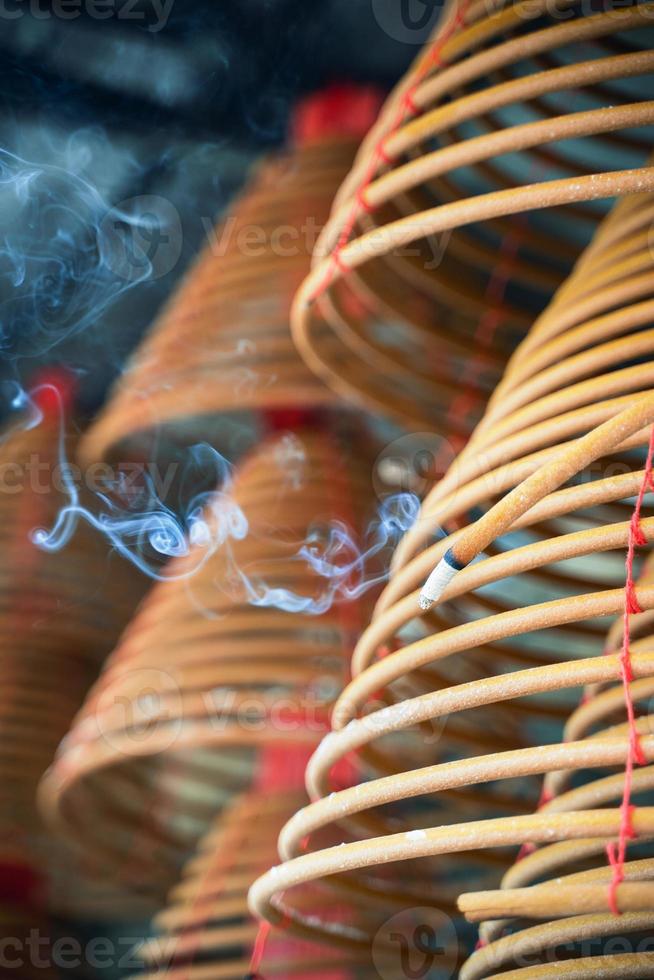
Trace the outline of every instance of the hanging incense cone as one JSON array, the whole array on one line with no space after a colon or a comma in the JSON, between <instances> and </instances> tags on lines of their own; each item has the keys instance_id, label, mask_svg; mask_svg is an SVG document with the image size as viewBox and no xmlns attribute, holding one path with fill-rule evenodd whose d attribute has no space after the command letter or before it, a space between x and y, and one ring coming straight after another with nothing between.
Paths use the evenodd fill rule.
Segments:
<instances>
[{"instance_id":1,"label":"hanging incense cone","mask_svg":"<svg viewBox=\"0 0 654 980\"><path fill-rule=\"evenodd\" d=\"M76 440L65 417L72 398L60 376L50 372L37 380L31 412L16 418L0 439L0 470L4 479L0 505L3 541L0 576L3 582L0 625L0 682L3 692L0 710L0 826L2 833L0 860L0 901L9 900L16 907L26 907L26 922L44 919L46 905L59 912L68 905L72 892L61 882L61 870L75 865L69 852L56 846L41 823L36 804L37 783L55 756L56 749L145 587L142 577L121 559L110 555L106 540L82 522L62 550L50 554L34 544L35 535L53 527L61 510L70 503L64 480L65 464L59 452L73 453ZM78 488L82 505L93 505L83 484ZM76 897L85 890L80 877L75 884Z\"/></svg>"},{"instance_id":2,"label":"hanging incense cone","mask_svg":"<svg viewBox=\"0 0 654 980\"><path fill-rule=\"evenodd\" d=\"M609 3L600 11L565 4L565 12L516 1L500 7L455 0L448 7L433 37L387 101L336 198L329 222L317 245L313 267L294 303L293 334L304 360L336 393L417 431L443 431L459 446L472 430L512 351L568 273L612 197L652 188L651 172L642 169L651 147L643 128L654 120L644 76L652 71L651 7L644 3L625 8Z\"/></svg>"},{"instance_id":3,"label":"hanging incense cone","mask_svg":"<svg viewBox=\"0 0 654 980\"><path fill-rule=\"evenodd\" d=\"M315 745L327 729L330 707L345 680L348 659L365 614L360 601L343 601L348 590L364 583L339 577L338 568L351 566L356 579L361 567L356 554L338 542L344 527L360 543L369 517L370 467L366 453L341 447L331 433L300 430L295 436L274 435L239 465L231 491L218 491L192 530L190 552L169 565L169 580L156 585L122 638L91 693L42 788L43 808L53 823L104 863L106 875L124 875L133 888L162 898L220 805L252 781L254 752L262 743Z\"/></svg>"},{"instance_id":4,"label":"hanging incense cone","mask_svg":"<svg viewBox=\"0 0 654 980\"><path fill-rule=\"evenodd\" d=\"M311 97L297 108L289 151L269 158L260 165L224 221L218 225L206 247L154 325L118 383L106 407L83 441L80 453L85 460L125 457L150 458L170 445L185 446L206 440L225 451L224 434L230 416L298 407L323 409L334 404L334 395L304 366L291 341L289 322L291 299L308 270L315 241L327 219L334 192L352 164L358 142L373 120L381 99L372 90L341 86Z\"/></svg>"},{"instance_id":5,"label":"hanging incense cone","mask_svg":"<svg viewBox=\"0 0 654 980\"><path fill-rule=\"evenodd\" d=\"M516 352L467 447L425 499L420 516L397 548L390 580L355 651L350 682L332 712L332 728L307 767L307 785L313 802L290 821L279 838L283 864L257 881L250 891L250 910L275 922L284 914L296 886L318 883L330 889L334 873L347 873L352 882L374 888L392 914L392 896L430 871L424 895L426 903L456 915L449 902L464 892L492 889L481 859L492 854L501 861L522 845L552 845L552 854L595 855L623 832L625 814L600 804L620 797L631 736L624 722L623 651L613 643L605 654L606 618L622 614L625 607L625 557L634 541L644 551L654 538L650 501L650 434L654 418L654 254L649 243L654 195L642 192L622 199L603 223L573 271ZM526 803L543 775L616 767L620 773L600 802L587 793L578 809L558 809L548 781L540 810ZM543 736L557 723L560 730L580 689L619 684L611 706L623 720L594 738L583 727L561 742ZM418 598L425 581L447 554L460 567L432 608L422 619ZM639 637L632 645L627 674L647 692L654 676L654 654ZM334 792L331 771L341 758L354 756L366 764L367 780L356 787ZM301 852L300 841L338 826L351 834L342 848ZM641 840L654 834L654 808L643 804L630 812L629 833ZM651 899L650 887L632 890L620 884L616 895L619 908L642 910ZM654 757L654 739L645 718L637 720L639 760L649 764ZM310 907L291 923L329 941L328 927ZM634 602L646 618L654 608L654 587L647 581L634 585ZM438 722L444 723L427 759L405 749L411 736L418 746ZM615 960L607 976L641 976L618 964ZM596 901L608 909L608 892L595 887ZM537 867L539 850L515 865ZM562 890L559 895L562 915L573 913ZM586 890L579 912L593 911ZM487 976L471 966L461 977ZM637 536L634 531L634 498L638 498ZM352 918L361 902L352 892Z\"/></svg>"}]
</instances>

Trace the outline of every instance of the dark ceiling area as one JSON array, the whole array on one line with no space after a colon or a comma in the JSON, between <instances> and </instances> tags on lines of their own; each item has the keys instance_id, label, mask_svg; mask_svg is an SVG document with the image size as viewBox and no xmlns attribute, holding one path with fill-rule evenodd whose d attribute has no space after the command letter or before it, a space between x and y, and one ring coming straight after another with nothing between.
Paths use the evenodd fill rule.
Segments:
<instances>
[{"instance_id":1,"label":"dark ceiling area","mask_svg":"<svg viewBox=\"0 0 654 980\"><path fill-rule=\"evenodd\" d=\"M388 0L330 0L314 4L301 0L2 0L0 7L0 333L3 380L27 385L43 365L64 364L76 375L82 404L91 412L101 402L110 383L199 248L259 155L284 142L293 105L304 95L333 82L350 81L390 88L419 50L439 11L435 3ZM115 249L130 245L116 233L140 234L152 214L173 231L165 261L144 266L142 275L125 274Z\"/></svg>"}]
</instances>

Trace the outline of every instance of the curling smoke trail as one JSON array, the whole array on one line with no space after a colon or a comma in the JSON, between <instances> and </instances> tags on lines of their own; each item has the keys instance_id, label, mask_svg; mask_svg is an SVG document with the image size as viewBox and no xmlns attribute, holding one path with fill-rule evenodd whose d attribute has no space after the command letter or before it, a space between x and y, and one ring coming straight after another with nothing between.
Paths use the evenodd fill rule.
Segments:
<instances>
[{"instance_id":1,"label":"curling smoke trail","mask_svg":"<svg viewBox=\"0 0 654 980\"><path fill-rule=\"evenodd\" d=\"M64 407L58 387L44 383L27 394L21 391L12 401L12 408L22 408L29 427L43 423L43 413L38 403L45 393L56 403L59 420L58 452L61 481L69 501L61 508L51 528L34 528L31 537L34 545L48 552L60 551L68 544L81 520L105 537L112 549L134 564L142 573L155 580L191 579L219 549L225 549L232 567L229 577L249 604L320 616L337 601L352 601L385 580L392 549L402 535L413 525L419 510L419 500L413 493L400 493L384 498L361 543L344 522L336 520L312 526L305 540L298 543L296 558L323 584L318 594L306 595L270 584L237 564L230 548L231 541L243 540L249 533L248 517L232 497L233 467L221 454L205 443L190 448L186 468L211 476L214 491L195 494L179 515L158 496L153 480L144 473L144 485L129 506L121 504L121 479L107 480L106 491L93 493L100 507L96 513L83 504L66 452ZM280 487L301 480L302 443L294 436L286 451L276 456ZM186 556L192 560L179 572L167 571L166 560ZM228 582L216 582L216 588L233 588Z\"/></svg>"}]
</instances>

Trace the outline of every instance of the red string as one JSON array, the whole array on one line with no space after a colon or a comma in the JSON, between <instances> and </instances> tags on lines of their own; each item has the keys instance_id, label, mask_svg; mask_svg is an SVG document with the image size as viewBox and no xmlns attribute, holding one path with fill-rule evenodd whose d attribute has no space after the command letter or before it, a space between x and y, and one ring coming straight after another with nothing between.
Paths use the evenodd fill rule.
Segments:
<instances>
[{"instance_id":1,"label":"red string","mask_svg":"<svg viewBox=\"0 0 654 980\"><path fill-rule=\"evenodd\" d=\"M636 726L635 711L630 686L633 676L630 647L630 615L642 611L635 590L633 575L633 566L636 547L646 542L640 523L643 500L647 489L653 487L652 465L654 453L654 426L650 435L646 465L629 529L626 562L625 600L623 618L623 637L620 658L620 673L623 686L629 733L625 767L623 795L620 811L620 824L617 846L611 841L606 848L608 860L613 872L608 891L608 902L611 912L615 915L621 914L617 902L617 889L624 879L624 866L628 841L635 837L633 822L634 807L631 803L631 798L634 766L644 764L646 760Z\"/></svg>"},{"instance_id":2,"label":"red string","mask_svg":"<svg viewBox=\"0 0 654 980\"><path fill-rule=\"evenodd\" d=\"M376 208L368 202L365 195L365 188L359 188L356 194L357 201L361 209L362 210L371 215Z\"/></svg>"},{"instance_id":3,"label":"red string","mask_svg":"<svg viewBox=\"0 0 654 980\"><path fill-rule=\"evenodd\" d=\"M313 302L329 287L335 276L337 270L344 272L347 268L340 260L340 254L349 241L362 209L362 194L376 178L378 164L380 160L389 165L393 163L383 145L387 138L395 133L408 117L417 116L422 110L415 102L414 96L418 88L433 68L442 66L441 52L444 46L456 32L464 26L465 16L471 0L463 0L457 13L450 24L434 41L428 55L417 72L414 80L401 99L395 116L388 129L374 147L369 164L353 200L352 207L346 219L338 241L333 250L324 275L309 298L309 302Z\"/></svg>"},{"instance_id":4,"label":"red string","mask_svg":"<svg viewBox=\"0 0 654 980\"><path fill-rule=\"evenodd\" d=\"M416 116L422 113L423 109L416 103L414 96L417 86L412 85L405 94L403 100L404 105L408 113L413 116Z\"/></svg>"},{"instance_id":5,"label":"red string","mask_svg":"<svg viewBox=\"0 0 654 980\"><path fill-rule=\"evenodd\" d=\"M521 847L516 858L516 863L522 860L527 856L531 854L536 850L536 845L532 842L525 842Z\"/></svg>"},{"instance_id":6,"label":"red string","mask_svg":"<svg viewBox=\"0 0 654 980\"><path fill-rule=\"evenodd\" d=\"M312 746L280 744L269 743L264 746L259 753L257 773L253 784L259 792L278 792L282 787L287 788L302 787L306 766L313 750ZM248 971L245 980L265 980L264 976L259 972L272 926L267 920L259 920ZM285 915L277 927L285 930L289 921ZM306 723L306 717L299 711L290 715Z\"/></svg>"},{"instance_id":7,"label":"red string","mask_svg":"<svg viewBox=\"0 0 654 980\"><path fill-rule=\"evenodd\" d=\"M545 806L554 799L554 794L543 785L537 806L537 810L541 810ZM532 853L537 849L533 842L525 842L520 849L515 860L515 863L519 862L528 855Z\"/></svg>"},{"instance_id":8,"label":"red string","mask_svg":"<svg viewBox=\"0 0 654 980\"><path fill-rule=\"evenodd\" d=\"M374 152L374 156L378 157L380 160L388 166L393 166L395 162L395 158L388 154L384 146L384 141L380 140L376 146ZM364 186L359 190L365 190Z\"/></svg>"},{"instance_id":9,"label":"red string","mask_svg":"<svg viewBox=\"0 0 654 980\"><path fill-rule=\"evenodd\" d=\"M249 967L248 977L252 980L256 977L260 977L259 970L265 951L266 944L271 930L271 925L266 919L259 922L256 938L254 944Z\"/></svg>"},{"instance_id":10,"label":"red string","mask_svg":"<svg viewBox=\"0 0 654 980\"><path fill-rule=\"evenodd\" d=\"M504 236L500 248L500 257L491 274L486 287L484 297L489 303L489 307L480 319L474 334L475 343L483 350L488 349L503 318L503 312L501 305L517 259L519 248L524 236L524 228L519 228ZM477 359L472 358L465 367L464 386L459 396L453 400L448 413L449 421L463 417L479 400L479 396L473 385L478 366Z\"/></svg>"},{"instance_id":11,"label":"red string","mask_svg":"<svg viewBox=\"0 0 654 980\"><path fill-rule=\"evenodd\" d=\"M267 943L272 930L272 924L267 920L260 920L251 956L248 973L246 980L264 980L263 975L259 972L266 949ZM281 931L286 930L290 923L290 919L288 915L284 914L279 923L276 924L276 928Z\"/></svg>"},{"instance_id":12,"label":"red string","mask_svg":"<svg viewBox=\"0 0 654 980\"><path fill-rule=\"evenodd\" d=\"M624 879L624 865L628 841L636 837L633 825L633 815L635 808L631 803L631 796L634 764L642 765L646 763L636 726L634 705L629 686L633 678L630 649L630 615L642 612L636 593L633 576L633 566L636 546L643 546L647 542L640 523L644 496L648 488L654 489L653 459L654 455L654 426L650 435L646 465L633 514L630 522L626 563L625 601L622 650L620 657L620 669L628 721L629 735L622 804L620 810L621 820L617 850L613 842L608 843L606 849L607 857L613 872L608 895L609 908L613 914L620 915L617 899L617 889ZM535 851L535 845L529 842L522 845L516 858L516 863ZM554 798L543 786L538 808L540 809ZM591 700L586 690L580 700L580 706Z\"/></svg>"}]
</instances>

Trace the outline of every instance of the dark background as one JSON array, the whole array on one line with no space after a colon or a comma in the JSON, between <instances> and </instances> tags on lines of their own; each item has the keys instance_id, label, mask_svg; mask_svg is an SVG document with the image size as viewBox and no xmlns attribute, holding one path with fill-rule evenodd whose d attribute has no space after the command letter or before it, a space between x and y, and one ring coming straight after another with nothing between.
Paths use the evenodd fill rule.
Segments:
<instances>
[{"instance_id":1,"label":"dark background","mask_svg":"<svg viewBox=\"0 0 654 980\"><path fill-rule=\"evenodd\" d=\"M209 227L227 206L256 156L283 142L296 99L333 81L355 81L390 88L415 56L438 15L439 5L431 0L91 0L0 0L0 382L13 378L28 386L41 364L62 363L75 372L83 405L91 412L101 403L108 385L205 238ZM154 194L154 209L179 218L171 255L136 280L104 253L121 245L105 233L111 209L149 215ZM158 15L163 2L168 18Z\"/></svg>"}]
</instances>

